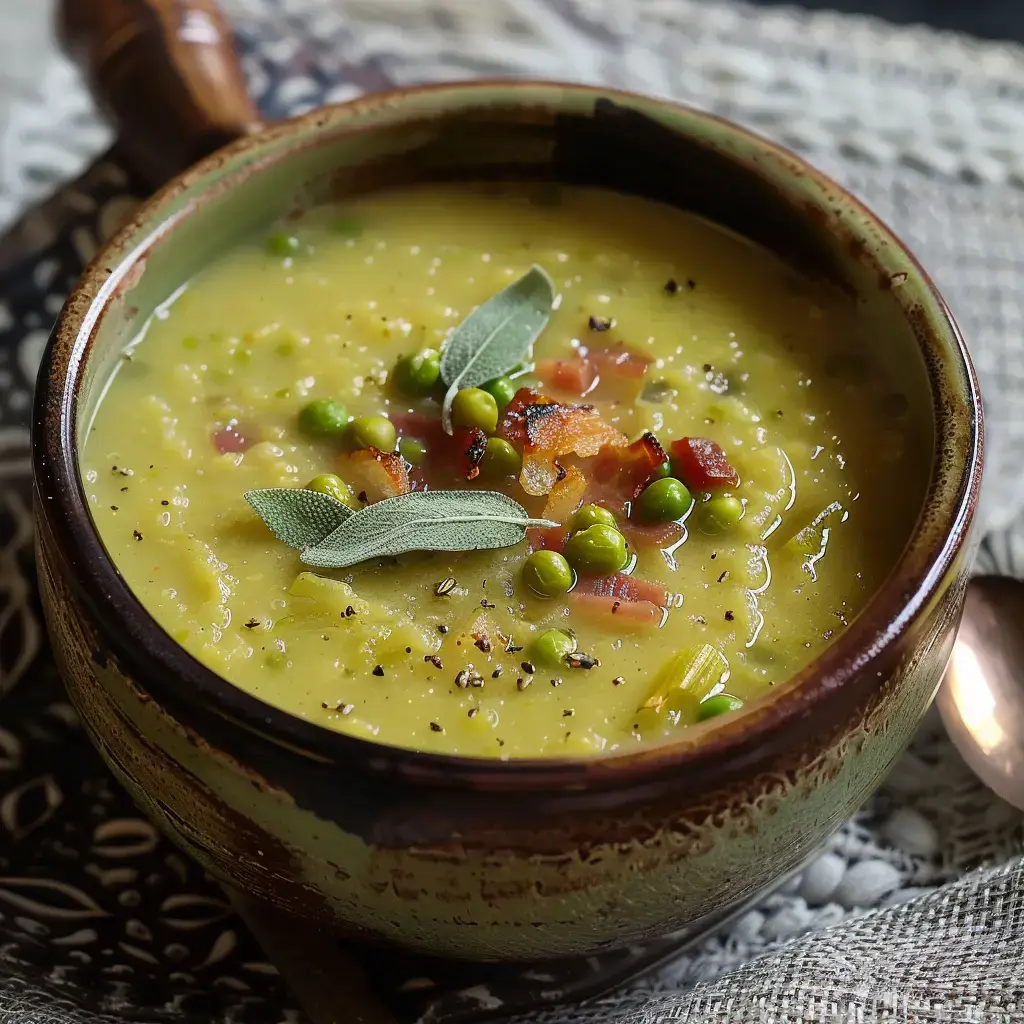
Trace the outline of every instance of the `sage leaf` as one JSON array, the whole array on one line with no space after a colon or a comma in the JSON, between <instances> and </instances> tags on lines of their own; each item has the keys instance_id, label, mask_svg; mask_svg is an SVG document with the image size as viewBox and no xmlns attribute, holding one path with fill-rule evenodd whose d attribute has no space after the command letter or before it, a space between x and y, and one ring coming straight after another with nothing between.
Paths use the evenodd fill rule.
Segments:
<instances>
[{"instance_id":1,"label":"sage leaf","mask_svg":"<svg viewBox=\"0 0 1024 1024\"><path fill-rule=\"evenodd\" d=\"M440 365L441 378L448 387L442 406L442 424L447 434L452 435L451 406L455 395L460 388L476 387L508 372L527 357L535 340L547 324L555 299L554 284L546 272L536 264L525 275L474 310L450 335L444 345Z\"/></svg>"},{"instance_id":2,"label":"sage leaf","mask_svg":"<svg viewBox=\"0 0 1024 1024\"><path fill-rule=\"evenodd\" d=\"M560 525L547 520L530 518L524 508L507 495L490 491L437 491L407 493L371 504L355 512L318 543L303 550L301 560L308 565L326 568L342 568L376 557L393 556L412 551L465 551L512 546L523 541L527 527L547 527Z\"/></svg>"},{"instance_id":3,"label":"sage leaf","mask_svg":"<svg viewBox=\"0 0 1024 1024\"><path fill-rule=\"evenodd\" d=\"M296 488L266 488L245 492L244 497L278 539L292 547L302 549L319 544L355 513L351 508L332 496L315 491Z\"/></svg>"}]
</instances>

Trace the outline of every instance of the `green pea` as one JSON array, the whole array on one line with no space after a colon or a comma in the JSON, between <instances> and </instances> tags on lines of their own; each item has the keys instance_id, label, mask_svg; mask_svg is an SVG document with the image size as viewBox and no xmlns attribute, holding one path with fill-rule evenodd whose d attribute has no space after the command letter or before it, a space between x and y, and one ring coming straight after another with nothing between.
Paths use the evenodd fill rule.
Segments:
<instances>
[{"instance_id":1,"label":"green pea","mask_svg":"<svg viewBox=\"0 0 1024 1024\"><path fill-rule=\"evenodd\" d=\"M670 460L666 460L655 469L651 476L651 481L659 480L671 476L671 464Z\"/></svg>"},{"instance_id":2,"label":"green pea","mask_svg":"<svg viewBox=\"0 0 1024 1024\"><path fill-rule=\"evenodd\" d=\"M520 455L510 443L500 438L493 437L488 439L480 470L492 478L502 478L514 476L518 476L522 466L522 461Z\"/></svg>"},{"instance_id":3,"label":"green pea","mask_svg":"<svg viewBox=\"0 0 1024 1024\"><path fill-rule=\"evenodd\" d=\"M486 433L493 433L497 427L498 415L497 401L490 393L478 388L460 389L454 397L452 408L452 419L455 424L468 427L481 429Z\"/></svg>"},{"instance_id":4,"label":"green pea","mask_svg":"<svg viewBox=\"0 0 1024 1024\"><path fill-rule=\"evenodd\" d=\"M420 440L410 437L402 437L398 443L398 449L403 459L414 466L421 464L426 454L426 447Z\"/></svg>"},{"instance_id":5,"label":"green pea","mask_svg":"<svg viewBox=\"0 0 1024 1024\"><path fill-rule=\"evenodd\" d=\"M725 693L721 693L701 701L697 711L697 721L703 721L738 710L743 707L743 701L736 697Z\"/></svg>"},{"instance_id":6,"label":"green pea","mask_svg":"<svg viewBox=\"0 0 1024 1024\"><path fill-rule=\"evenodd\" d=\"M359 448L375 448L383 452L393 452L395 448L397 437L396 429L389 419L382 415L358 417L352 420L349 429L349 437L354 447Z\"/></svg>"},{"instance_id":7,"label":"green pea","mask_svg":"<svg viewBox=\"0 0 1024 1024\"><path fill-rule=\"evenodd\" d=\"M269 236L266 241L266 248L270 254L284 258L295 255L300 250L300 242L297 237L286 232L278 232Z\"/></svg>"},{"instance_id":8,"label":"green pea","mask_svg":"<svg viewBox=\"0 0 1024 1024\"><path fill-rule=\"evenodd\" d=\"M570 533L574 534L595 525L602 525L617 528L617 519L611 511L601 506L594 504L584 504L570 517L568 525Z\"/></svg>"},{"instance_id":9,"label":"green pea","mask_svg":"<svg viewBox=\"0 0 1024 1024\"><path fill-rule=\"evenodd\" d=\"M616 529L600 523L586 528L572 535L567 542L565 548L565 557L578 572L585 575L604 575L617 572L627 563L626 542L624 536Z\"/></svg>"},{"instance_id":10,"label":"green pea","mask_svg":"<svg viewBox=\"0 0 1024 1024\"><path fill-rule=\"evenodd\" d=\"M693 500L686 486L676 478L665 477L649 484L641 494L639 500L639 507L642 518L649 522L664 522L680 519L690 507Z\"/></svg>"},{"instance_id":11,"label":"green pea","mask_svg":"<svg viewBox=\"0 0 1024 1024\"><path fill-rule=\"evenodd\" d=\"M336 475L327 473L319 475L306 484L306 490L311 490L331 496L349 507L355 507L351 492L342 479Z\"/></svg>"},{"instance_id":12,"label":"green pea","mask_svg":"<svg viewBox=\"0 0 1024 1024\"><path fill-rule=\"evenodd\" d=\"M741 500L733 496L720 496L709 499L703 506L703 512L706 523L715 531L725 531L736 525L743 517L745 510Z\"/></svg>"},{"instance_id":13,"label":"green pea","mask_svg":"<svg viewBox=\"0 0 1024 1024\"><path fill-rule=\"evenodd\" d=\"M393 372L395 385L400 392L411 397L418 397L428 395L434 387L440 376L440 354L436 349L424 348L417 352L399 359L396 364Z\"/></svg>"},{"instance_id":14,"label":"green pea","mask_svg":"<svg viewBox=\"0 0 1024 1024\"><path fill-rule=\"evenodd\" d=\"M567 633L560 629L547 629L536 637L531 645L531 660L537 665L541 665L554 670L565 667L565 657L576 650L576 643Z\"/></svg>"},{"instance_id":15,"label":"green pea","mask_svg":"<svg viewBox=\"0 0 1024 1024\"><path fill-rule=\"evenodd\" d=\"M499 377L482 385L482 389L492 396L495 400L499 409L502 410L509 405L518 389L515 383L507 377Z\"/></svg>"},{"instance_id":16,"label":"green pea","mask_svg":"<svg viewBox=\"0 0 1024 1024\"><path fill-rule=\"evenodd\" d=\"M349 422L349 415L344 405L333 399L321 398L310 401L299 413L299 425L301 430L307 434L323 436L339 434L345 430Z\"/></svg>"},{"instance_id":17,"label":"green pea","mask_svg":"<svg viewBox=\"0 0 1024 1024\"><path fill-rule=\"evenodd\" d=\"M542 597L554 597L568 592L572 587L574 580L573 572L566 558L556 552L548 550L539 550L529 555L525 561L521 573L524 584L534 593Z\"/></svg>"}]
</instances>

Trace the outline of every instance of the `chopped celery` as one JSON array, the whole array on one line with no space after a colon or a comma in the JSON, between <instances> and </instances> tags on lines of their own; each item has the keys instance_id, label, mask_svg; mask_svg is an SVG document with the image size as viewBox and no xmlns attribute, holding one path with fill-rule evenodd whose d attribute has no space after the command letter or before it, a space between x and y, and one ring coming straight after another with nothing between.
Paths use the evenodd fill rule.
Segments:
<instances>
[{"instance_id":1,"label":"chopped celery","mask_svg":"<svg viewBox=\"0 0 1024 1024\"><path fill-rule=\"evenodd\" d=\"M696 721L700 703L728 678L729 666L727 659L719 650L707 643L677 652L658 671L648 696L640 706L638 712L649 712L657 715L666 714L673 724Z\"/></svg>"}]
</instances>

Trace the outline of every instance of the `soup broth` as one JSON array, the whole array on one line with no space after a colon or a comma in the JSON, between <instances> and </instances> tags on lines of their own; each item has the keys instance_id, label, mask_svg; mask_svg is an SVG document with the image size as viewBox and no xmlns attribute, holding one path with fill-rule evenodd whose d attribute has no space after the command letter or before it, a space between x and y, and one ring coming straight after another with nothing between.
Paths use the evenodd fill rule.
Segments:
<instances>
[{"instance_id":1,"label":"soup broth","mask_svg":"<svg viewBox=\"0 0 1024 1024\"><path fill-rule=\"evenodd\" d=\"M797 674L847 627L895 564L916 519L927 481L925 428L895 379L872 360L853 299L803 277L765 251L694 216L648 201L589 189L547 186L432 186L390 191L308 211L235 248L200 273L154 315L127 350L91 425L81 458L92 515L113 561L148 612L193 656L243 690L324 727L399 746L485 757L579 756L664 742L684 730L731 713ZM243 496L256 488L304 488L312 481L356 510L410 490L490 490L512 496L531 515L560 525L531 528L522 542L482 551L411 551L330 570L303 563L301 552L277 539ZM453 436L443 430L436 356L460 322L537 265L554 282L554 307L525 364L456 403Z\"/></svg>"}]
</instances>

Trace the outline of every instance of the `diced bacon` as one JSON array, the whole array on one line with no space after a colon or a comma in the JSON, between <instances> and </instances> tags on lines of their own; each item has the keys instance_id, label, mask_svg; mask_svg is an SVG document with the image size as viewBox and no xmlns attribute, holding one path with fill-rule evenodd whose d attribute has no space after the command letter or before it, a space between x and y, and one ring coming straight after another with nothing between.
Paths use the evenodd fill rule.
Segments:
<instances>
[{"instance_id":1,"label":"diced bacon","mask_svg":"<svg viewBox=\"0 0 1024 1024\"><path fill-rule=\"evenodd\" d=\"M592 406L558 403L529 389L521 389L507 408L500 427L501 434L506 440L523 446L523 466L520 481L525 491L534 495L547 494L563 474L557 462L558 457L572 454L585 458L596 455L602 447L625 445L627 438L619 429L605 422Z\"/></svg>"},{"instance_id":2,"label":"diced bacon","mask_svg":"<svg viewBox=\"0 0 1024 1024\"><path fill-rule=\"evenodd\" d=\"M543 383L554 390L580 397L587 395L597 385L599 373L597 362L577 356L566 360L550 360L539 363L534 370Z\"/></svg>"},{"instance_id":3,"label":"diced bacon","mask_svg":"<svg viewBox=\"0 0 1024 1024\"><path fill-rule=\"evenodd\" d=\"M557 391L582 397L588 394L600 385L604 391L619 381L638 382L643 376L651 362L650 358L634 351L621 341L610 347L593 349L581 346L567 359L543 361L536 368L536 373L547 386Z\"/></svg>"},{"instance_id":4,"label":"diced bacon","mask_svg":"<svg viewBox=\"0 0 1024 1024\"><path fill-rule=\"evenodd\" d=\"M642 377L653 360L649 357L630 348L621 341L614 345L601 349L589 349L586 357L596 365L599 375L604 378L617 377L638 380Z\"/></svg>"},{"instance_id":5,"label":"diced bacon","mask_svg":"<svg viewBox=\"0 0 1024 1024\"><path fill-rule=\"evenodd\" d=\"M683 527L674 521L646 523L631 519L626 519L620 526L630 546L637 549L667 548L679 541L683 535Z\"/></svg>"},{"instance_id":6,"label":"diced bacon","mask_svg":"<svg viewBox=\"0 0 1024 1024\"><path fill-rule=\"evenodd\" d=\"M739 474L729 462L722 448L713 440L700 437L684 437L672 443L671 447L673 471L691 491L711 492L737 486L739 482Z\"/></svg>"},{"instance_id":7,"label":"diced bacon","mask_svg":"<svg viewBox=\"0 0 1024 1024\"><path fill-rule=\"evenodd\" d=\"M664 617L664 609L649 601L625 601L615 597L580 593L574 591L572 596L575 607L581 612L599 621L606 630L619 632L654 629L660 626Z\"/></svg>"},{"instance_id":8,"label":"diced bacon","mask_svg":"<svg viewBox=\"0 0 1024 1024\"><path fill-rule=\"evenodd\" d=\"M668 460L668 456L653 433L646 432L638 440L627 446L607 447L599 452L590 470L591 486L587 500L607 505L617 511L622 511L626 502L635 500Z\"/></svg>"},{"instance_id":9,"label":"diced bacon","mask_svg":"<svg viewBox=\"0 0 1024 1024\"><path fill-rule=\"evenodd\" d=\"M566 537L568 520L580 505L588 484L587 479L577 467L569 467L564 478L552 487L542 513L542 517L559 523L558 527L532 529L528 531L528 536L533 549L545 548L559 551L563 549Z\"/></svg>"},{"instance_id":10,"label":"diced bacon","mask_svg":"<svg viewBox=\"0 0 1024 1024\"><path fill-rule=\"evenodd\" d=\"M518 390L504 411L498 430L500 436L514 445L521 446L526 443L526 423L524 410L528 406L539 403L554 404L553 399L547 398L529 387L523 387Z\"/></svg>"},{"instance_id":11,"label":"diced bacon","mask_svg":"<svg viewBox=\"0 0 1024 1024\"><path fill-rule=\"evenodd\" d=\"M337 457L339 472L358 496L360 501L371 503L408 492L411 488L405 464L401 457L394 453L386 453L371 447L351 452L340 453Z\"/></svg>"},{"instance_id":12,"label":"diced bacon","mask_svg":"<svg viewBox=\"0 0 1024 1024\"><path fill-rule=\"evenodd\" d=\"M258 431L233 422L226 427L212 434L211 440L219 453L238 453L243 452L259 441Z\"/></svg>"},{"instance_id":13,"label":"diced bacon","mask_svg":"<svg viewBox=\"0 0 1024 1024\"><path fill-rule=\"evenodd\" d=\"M397 413L390 416L391 421L395 427L399 437L410 437L421 441L427 449L428 456L432 449L443 446L445 441L450 440L444 430L439 417L431 417L416 413Z\"/></svg>"},{"instance_id":14,"label":"diced bacon","mask_svg":"<svg viewBox=\"0 0 1024 1024\"><path fill-rule=\"evenodd\" d=\"M628 602L649 602L659 606L667 606L668 596L666 589L661 585L632 576L617 573L610 576L584 579L580 580L574 593L599 597L606 597Z\"/></svg>"},{"instance_id":15,"label":"diced bacon","mask_svg":"<svg viewBox=\"0 0 1024 1024\"><path fill-rule=\"evenodd\" d=\"M487 438L483 431L476 428L456 427L451 436L446 434L439 419L412 413L392 415L392 421L400 437L414 438L422 442L425 448L425 461L434 476L447 470L457 473L462 479L473 480L480 474L479 465L484 455ZM419 478L426 478L421 471ZM413 488L423 490L422 485Z\"/></svg>"}]
</instances>

